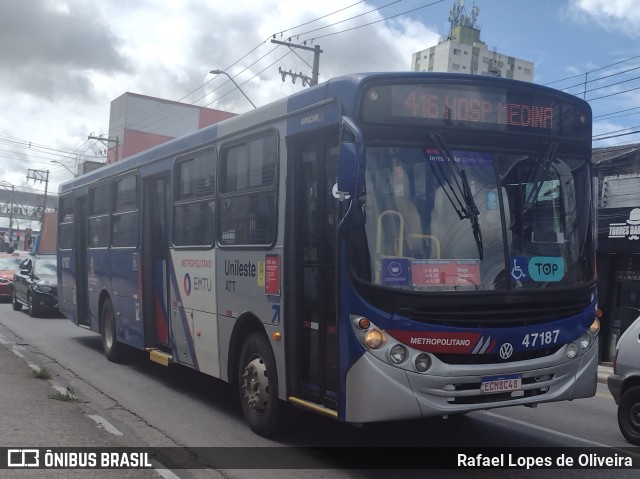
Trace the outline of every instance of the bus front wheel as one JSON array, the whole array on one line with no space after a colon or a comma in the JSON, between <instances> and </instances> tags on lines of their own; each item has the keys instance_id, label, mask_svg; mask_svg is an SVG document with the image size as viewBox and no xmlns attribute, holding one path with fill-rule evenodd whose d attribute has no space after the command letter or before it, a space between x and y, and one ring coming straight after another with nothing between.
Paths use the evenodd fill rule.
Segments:
<instances>
[{"instance_id":1,"label":"bus front wheel","mask_svg":"<svg viewBox=\"0 0 640 479\"><path fill-rule=\"evenodd\" d=\"M102 332L101 330L102 341L104 353L108 360L114 362L119 362L123 360L125 355L124 349L124 345L117 341L116 328L116 319L114 309L111 302L108 298L103 305L101 318Z\"/></svg>"},{"instance_id":2,"label":"bus front wheel","mask_svg":"<svg viewBox=\"0 0 640 479\"><path fill-rule=\"evenodd\" d=\"M273 436L277 431L279 424L279 415L281 407L278 398L278 381L274 355L266 336L257 332L252 332L245 339L241 349L238 372L239 397L243 413L251 428L256 433L265 437Z\"/></svg>"}]
</instances>

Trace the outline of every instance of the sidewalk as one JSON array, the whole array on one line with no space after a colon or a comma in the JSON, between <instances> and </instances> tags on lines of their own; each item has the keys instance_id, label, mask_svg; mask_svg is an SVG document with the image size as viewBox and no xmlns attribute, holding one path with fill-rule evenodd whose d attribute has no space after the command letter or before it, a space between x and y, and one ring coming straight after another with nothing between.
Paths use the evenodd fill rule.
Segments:
<instances>
[{"instance_id":1,"label":"sidewalk","mask_svg":"<svg viewBox=\"0 0 640 479\"><path fill-rule=\"evenodd\" d=\"M28 365L27 357L20 357L19 345L0 343L0 448L14 448L101 447L122 447L131 446L124 437L112 434L92 420L89 412L85 411L82 403L72 400L72 392L55 385L55 379L40 379L33 376L33 367L39 369L37 365ZM0 469L0 478L63 478L67 479L102 478L163 478L155 469L28 469ZM8 457L0 457L0 464L8 464Z\"/></svg>"}]
</instances>

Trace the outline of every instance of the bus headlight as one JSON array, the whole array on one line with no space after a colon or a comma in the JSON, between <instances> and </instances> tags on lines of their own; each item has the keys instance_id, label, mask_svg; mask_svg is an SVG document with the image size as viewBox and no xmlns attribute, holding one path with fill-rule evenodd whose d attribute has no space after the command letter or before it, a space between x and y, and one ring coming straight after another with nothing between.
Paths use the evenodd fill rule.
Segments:
<instances>
[{"instance_id":1,"label":"bus headlight","mask_svg":"<svg viewBox=\"0 0 640 479\"><path fill-rule=\"evenodd\" d=\"M572 359L576 357L578 353L579 349L578 345L574 342L573 342L569 344L568 344L567 348L566 353L567 358Z\"/></svg>"},{"instance_id":2,"label":"bus headlight","mask_svg":"<svg viewBox=\"0 0 640 479\"><path fill-rule=\"evenodd\" d=\"M589 333L593 336L594 336L599 333L600 327L600 322L598 318L596 318L592 323L590 326L589 331Z\"/></svg>"},{"instance_id":3,"label":"bus headlight","mask_svg":"<svg viewBox=\"0 0 640 479\"><path fill-rule=\"evenodd\" d=\"M391 361L395 364L401 364L406 360L407 356L407 349L403 346L399 344L395 344L390 350L389 355Z\"/></svg>"},{"instance_id":4,"label":"bus headlight","mask_svg":"<svg viewBox=\"0 0 640 479\"><path fill-rule=\"evenodd\" d=\"M592 339L591 335L589 333L585 333L579 340L579 344L582 349L586 349L590 346Z\"/></svg>"},{"instance_id":5,"label":"bus headlight","mask_svg":"<svg viewBox=\"0 0 640 479\"><path fill-rule=\"evenodd\" d=\"M431 364L431 359L429 355L425 353L421 353L416 357L415 362L415 366L417 371L421 372L425 372L430 368Z\"/></svg>"},{"instance_id":6,"label":"bus headlight","mask_svg":"<svg viewBox=\"0 0 640 479\"><path fill-rule=\"evenodd\" d=\"M368 331L365 336L364 341L367 347L371 349L378 349L386 343L386 337L383 332L377 329L373 329Z\"/></svg>"}]
</instances>

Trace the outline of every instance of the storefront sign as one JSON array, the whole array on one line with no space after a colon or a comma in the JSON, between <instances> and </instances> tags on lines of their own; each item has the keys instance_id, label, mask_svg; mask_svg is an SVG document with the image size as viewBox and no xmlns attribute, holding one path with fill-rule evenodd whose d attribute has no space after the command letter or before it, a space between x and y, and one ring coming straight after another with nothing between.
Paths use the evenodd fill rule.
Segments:
<instances>
[{"instance_id":1,"label":"storefront sign","mask_svg":"<svg viewBox=\"0 0 640 479\"><path fill-rule=\"evenodd\" d=\"M599 252L608 253L640 253L640 207L633 208L612 208L599 210Z\"/></svg>"},{"instance_id":2,"label":"storefront sign","mask_svg":"<svg viewBox=\"0 0 640 479\"><path fill-rule=\"evenodd\" d=\"M629 217L625 223L609 223L609 238L625 238L629 240L636 240L640 239L640 208L635 208L629 213Z\"/></svg>"}]
</instances>

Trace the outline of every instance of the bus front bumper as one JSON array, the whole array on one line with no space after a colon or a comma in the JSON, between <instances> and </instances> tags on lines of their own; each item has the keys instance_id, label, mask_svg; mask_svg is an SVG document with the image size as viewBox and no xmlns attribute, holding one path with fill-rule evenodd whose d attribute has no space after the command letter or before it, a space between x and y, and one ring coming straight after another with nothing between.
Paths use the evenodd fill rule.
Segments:
<instances>
[{"instance_id":1,"label":"bus front bumper","mask_svg":"<svg viewBox=\"0 0 640 479\"><path fill-rule=\"evenodd\" d=\"M597 384L598 346L597 340L581 355L572 360L566 359L564 347L551 356L525 361L495 364L459 365L445 364L436 360L429 373L421 374L404 370L383 362L366 352L348 371L346 381L346 399L345 422L359 423L454 415L479 410L518 405L525 405L590 397L595 395ZM522 379L522 389L508 393L488 394L479 391L484 377L519 374Z\"/></svg>"}]
</instances>

